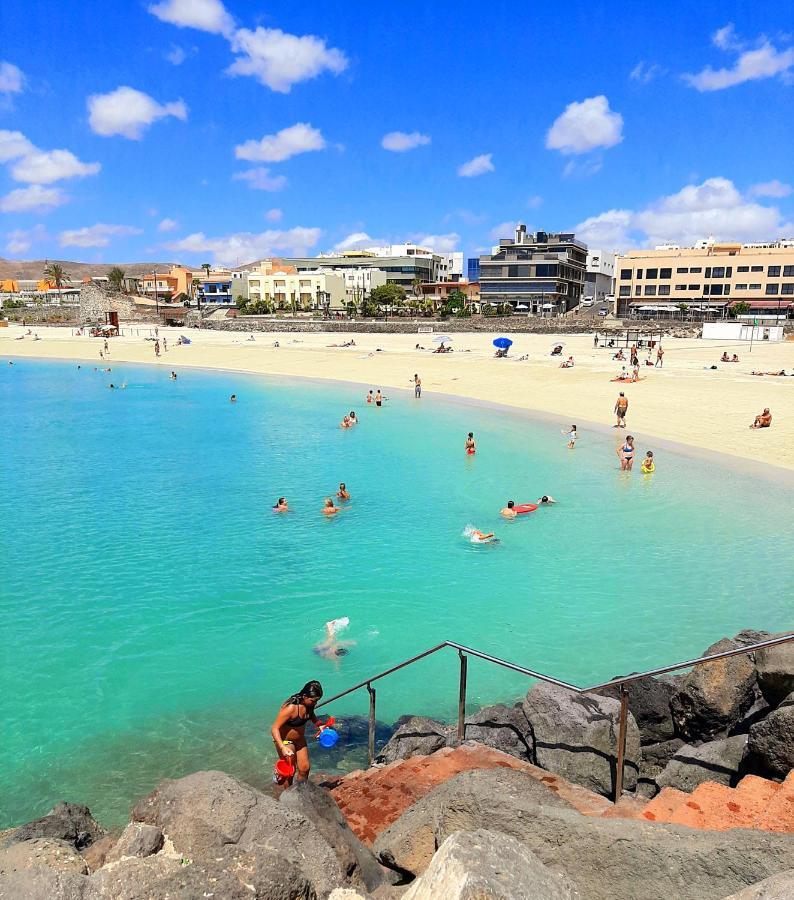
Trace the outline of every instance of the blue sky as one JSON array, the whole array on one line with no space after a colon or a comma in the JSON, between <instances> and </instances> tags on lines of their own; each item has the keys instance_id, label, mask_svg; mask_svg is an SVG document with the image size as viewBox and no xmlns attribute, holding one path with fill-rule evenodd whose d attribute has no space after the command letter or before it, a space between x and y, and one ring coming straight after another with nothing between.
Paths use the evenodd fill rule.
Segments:
<instances>
[{"instance_id":1,"label":"blue sky","mask_svg":"<svg viewBox=\"0 0 794 900\"><path fill-rule=\"evenodd\" d=\"M159 259L236 264L259 258L410 239L472 254L483 251L519 219L535 229L576 229L586 241L606 249L705 238L757 240L794 235L794 15L783 16L786 5L719 2L642 4L630 15L622 3L526 4L451 2L256 4L215 0L147 0L111 3L3 0L0 23L0 255L16 258L56 257L100 261Z\"/></svg>"}]
</instances>

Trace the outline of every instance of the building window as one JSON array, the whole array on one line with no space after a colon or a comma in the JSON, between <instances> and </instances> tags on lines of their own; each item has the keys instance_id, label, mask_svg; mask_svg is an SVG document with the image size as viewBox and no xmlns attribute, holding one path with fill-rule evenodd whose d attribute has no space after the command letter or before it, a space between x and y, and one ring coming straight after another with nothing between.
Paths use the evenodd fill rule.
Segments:
<instances>
[{"instance_id":1,"label":"building window","mask_svg":"<svg viewBox=\"0 0 794 900\"><path fill-rule=\"evenodd\" d=\"M626 297L630 296L630 286L621 286L619 289L619 297Z\"/></svg>"},{"instance_id":2,"label":"building window","mask_svg":"<svg viewBox=\"0 0 794 900\"><path fill-rule=\"evenodd\" d=\"M712 296L717 295L723 295L723 286L720 284L712 284L710 289L710 293Z\"/></svg>"},{"instance_id":3,"label":"building window","mask_svg":"<svg viewBox=\"0 0 794 900\"><path fill-rule=\"evenodd\" d=\"M711 271L711 278L721 278L725 277L725 267L714 267Z\"/></svg>"},{"instance_id":4,"label":"building window","mask_svg":"<svg viewBox=\"0 0 794 900\"><path fill-rule=\"evenodd\" d=\"M745 283L739 283L735 285L735 290L746 290L747 288L747 284Z\"/></svg>"},{"instance_id":5,"label":"building window","mask_svg":"<svg viewBox=\"0 0 794 900\"><path fill-rule=\"evenodd\" d=\"M704 277L706 278L710 278L712 270L710 266L705 269L705 273Z\"/></svg>"},{"instance_id":6,"label":"building window","mask_svg":"<svg viewBox=\"0 0 794 900\"><path fill-rule=\"evenodd\" d=\"M644 292L644 296L656 296L657 289L655 285L645 285Z\"/></svg>"},{"instance_id":7,"label":"building window","mask_svg":"<svg viewBox=\"0 0 794 900\"><path fill-rule=\"evenodd\" d=\"M761 288L761 284L759 283L750 283L749 286L749 290L760 290Z\"/></svg>"},{"instance_id":8,"label":"building window","mask_svg":"<svg viewBox=\"0 0 794 900\"><path fill-rule=\"evenodd\" d=\"M731 287L730 285L726 285L725 284L723 293L726 296L730 294Z\"/></svg>"},{"instance_id":9,"label":"building window","mask_svg":"<svg viewBox=\"0 0 794 900\"><path fill-rule=\"evenodd\" d=\"M751 271L754 272L762 272L763 270L763 266L761 265L753 265L755 266L751 266Z\"/></svg>"},{"instance_id":10,"label":"building window","mask_svg":"<svg viewBox=\"0 0 794 900\"><path fill-rule=\"evenodd\" d=\"M781 293L787 295L794 295L794 283L783 283Z\"/></svg>"},{"instance_id":11,"label":"building window","mask_svg":"<svg viewBox=\"0 0 794 900\"><path fill-rule=\"evenodd\" d=\"M643 269L637 269L636 274L636 279L642 279L643 277Z\"/></svg>"},{"instance_id":12,"label":"building window","mask_svg":"<svg viewBox=\"0 0 794 900\"><path fill-rule=\"evenodd\" d=\"M766 295L777 295L779 292L779 285L776 283L768 283L765 290ZM774 266L769 268L775 268Z\"/></svg>"},{"instance_id":13,"label":"building window","mask_svg":"<svg viewBox=\"0 0 794 900\"><path fill-rule=\"evenodd\" d=\"M783 267L783 277L789 277L794 276L794 265L787 265Z\"/></svg>"},{"instance_id":14,"label":"building window","mask_svg":"<svg viewBox=\"0 0 794 900\"><path fill-rule=\"evenodd\" d=\"M781 266L768 266L767 273L767 277L780 277L781 270Z\"/></svg>"},{"instance_id":15,"label":"building window","mask_svg":"<svg viewBox=\"0 0 794 900\"><path fill-rule=\"evenodd\" d=\"M621 280L630 280L632 275L632 269L620 269L620 276Z\"/></svg>"},{"instance_id":16,"label":"building window","mask_svg":"<svg viewBox=\"0 0 794 900\"><path fill-rule=\"evenodd\" d=\"M683 291L687 290L687 285L683 284L680 284L675 286L675 290L678 291Z\"/></svg>"},{"instance_id":17,"label":"building window","mask_svg":"<svg viewBox=\"0 0 794 900\"><path fill-rule=\"evenodd\" d=\"M658 296L669 296L671 291L670 290L670 285L660 285L658 289Z\"/></svg>"},{"instance_id":18,"label":"building window","mask_svg":"<svg viewBox=\"0 0 794 900\"><path fill-rule=\"evenodd\" d=\"M635 296L641 296L642 292L642 288L640 285L636 285L638 286L635 286Z\"/></svg>"},{"instance_id":19,"label":"building window","mask_svg":"<svg viewBox=\"0 0 794 900\"><path fill-rule=\"evenodd\" d=\"M661 268L659 271L659 279L670 279L672 275L672 268Z\"/></svg>"},{"instance_id":20,"label":"building window","mask_svg":"<svg viewBox=\"0 0 794 900\"><path fill-rule=\"evenodd\" d=\"M701 267L690 267L690 274L701 273L702 269Z\"/></svg>"},{"instance_id":21,"label":"building window","mask_svg":"<svg viewBox=\"0 0 794 900\"><path fill-rule=\"evenodd\" d=\"M739 266L738 268L738 272L742 273L743 272L749 272L749 266Z\"/></svg>"},{"instance_id":22,"label":"building window","mask_svg":"<svg viewBox=\"0 0 794 900\"><path fill-rule=\"evenodd\" d=\"M677 268L676 271L677 274L685 274L689 272L689 270L686 266L682 268Z\"/></svg>"},{"instance_id":23,"label":"building window","mask_svg":"<svg viewBox=\"0 0 794 900\"><path fill-rule=\"evenodd\" d=\"M698 284L689 284L688 287L689 291L699 291L700 289L700 285Z\"/></svg>"},{"instance_id":24,"label":"building window","mask_svg":"<svg viewBox=\"0 0 794 900\"><path fill-rule=\"evenodd\" d=\"M658 279L658 268L651 268L646 270L646 279Z\"/></svg>"}]
</instances>

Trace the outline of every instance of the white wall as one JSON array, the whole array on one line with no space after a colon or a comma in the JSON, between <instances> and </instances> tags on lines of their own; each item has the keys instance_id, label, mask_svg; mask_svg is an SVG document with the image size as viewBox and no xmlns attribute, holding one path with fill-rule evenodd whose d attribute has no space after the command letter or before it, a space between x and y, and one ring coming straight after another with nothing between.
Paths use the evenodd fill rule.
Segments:
<instances>
[{"instance_id":1,"label":"white wall","mask_svg":"<svg viewBox=\"0 0 794 900\"><path fill-rule=\"evenodd\" d=\"M760 341L767 340L773 342L783 341L783 326L755 326L737 321L733 322L703 322L703 339L743 341Z\"/></svg>"}]
</instances>

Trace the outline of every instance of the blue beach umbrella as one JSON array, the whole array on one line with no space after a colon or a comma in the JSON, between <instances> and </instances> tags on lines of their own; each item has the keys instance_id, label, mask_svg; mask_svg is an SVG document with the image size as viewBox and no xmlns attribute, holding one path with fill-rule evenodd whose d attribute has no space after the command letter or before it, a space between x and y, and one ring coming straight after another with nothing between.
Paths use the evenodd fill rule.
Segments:
<instances>
[{"instance_id":1,"label":"blue beach umbrella","mask_svg":"<svg viewBox=\"0 0 794 900\"><path fill-rule=\"evenodd\" d=\"M513 343L511 339L504 337L500 337L493 340L493 344L496 348L503 349L508 349Z\"/></svg>"}]
</instances>

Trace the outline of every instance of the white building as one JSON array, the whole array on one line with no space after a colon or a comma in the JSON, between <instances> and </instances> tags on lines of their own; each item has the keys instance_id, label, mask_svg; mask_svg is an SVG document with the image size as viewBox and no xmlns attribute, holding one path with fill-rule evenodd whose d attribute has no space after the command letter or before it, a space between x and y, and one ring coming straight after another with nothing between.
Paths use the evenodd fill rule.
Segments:
<instances>
[{"instance_id":1,"label":"white building","mask_svg":"<svg viewBox=\"0 0 794 900\"><path fill-rule=\"evenodd\" d=\"M588 249L584 290L584 299L591 298L596 302L603 301L606 297L614 295L615 264L616 254L596 249Z\"/></svg>"},{"instance_id":2,"label":"white building","mask_svg":"<svg viewBox=\"0 0 794 900\"><path fill-rule=\"evenodd\" d=\"M278 309L311 311L340 310L344 309L347 301L345 279L343 274L325 269L319 269L311 271L292 272L276 271L265 272L254 270L248 273L248 296L250 300L265 300L275 304Z\"/></svg>"},{"instance_id":3,"label":"white building","mask_svg":"<svg viewBox=\"0 0 794 900\"><path fill-rule=\"evenodd\" d=\"M387 277L385 272L379 269L363 267L356 268L332 269L330 271L341 276L345 283L345 292L348 300L358 303L364 298L369 296L372 290L387 283Z\"/></svg>"},{"instance_id":4,"label":"white building","mask_svg":"<svg viewBox=\"0 0 794 900\"><path fill-rule=\"evenodd\" d=\"M443 253L437 252L431 248L417 245L410 241L405 243L363 248L362 253L381 258L412 257L426 260L432 269L432 281L456 281L463 277L464 254L460 252L451 252ZM337 253L320 254L320 258L332 258L338 255Z\"/></svg>"}]
</instances>

